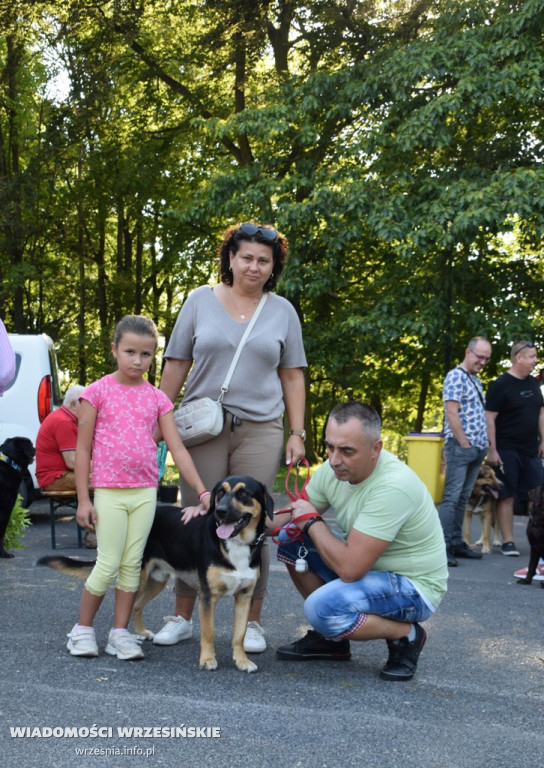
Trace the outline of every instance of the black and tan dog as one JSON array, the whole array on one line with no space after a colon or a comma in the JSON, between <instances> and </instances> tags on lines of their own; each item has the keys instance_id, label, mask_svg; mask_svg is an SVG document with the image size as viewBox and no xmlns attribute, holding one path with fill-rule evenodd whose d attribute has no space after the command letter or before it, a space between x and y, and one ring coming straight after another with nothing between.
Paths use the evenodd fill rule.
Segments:
<instances>
[{"instance_id":1,"label":"black and tan dog","mask_svg":"<svg viewBox=\"0 0 544 768\"><path fill-rule=\"evenodd\" d=\"M16 501L23 474L34 459L35 451L32 441L24 437L15 437L6 439L0 446L0 558L10 558L14 556L4 549L4 538L13 508Z\"/></svg>"},{"instance_id":2,"label":"black and tan dog","mask_svg":"<svg viewBox=\"0 0 544 768\"><path fill-rule=\"evenodd\" d=\"M145 605L162 591L171 575L179 577L198 591L201 633L200 664L201 669L215 670L217 666L214 647L214 616L216 604L221 597L233 595L235 603L232 642L234 662L240 671L255 672L258 666L248 658L243 647L251 600L260 570L261 550L265 534L266 516L273 518L273 500L264 485L249 476L231 476L216 485L211 495L210 506L207 515L194 518L185 525L181 519L180 508L175 506L158 506L154 522L144 551L140 584L132 616L135 632L149 640L154 636L145 626L142 615ZM58 556L46 556L37 562L77 577L86 578L94 563Z\"/></svg>"},{"instance_id":3,"label":"black and tan dog","mask_svg":"<svg viewBox=\"0 0 544 768\"><path fill-rule=\"evenodd\" d=\"M519 584L530 585L535 575L540 558L544 558L544 486L540 486L533 490L529 491L529 499L531 503L531 511L527 526L527 536L530 546L530 558L526 577L517 581ZM544 581L539 585L544 589Z\"/></svg>"},{"instance_id":4,"label":"black and tan dog","mask_svg":"<svg viewBox=\"0 0 544 768\"><path fill-rule=\"evenodd\" d=\"M492 467L486 463L481 465L478 476L465 510L463 531L465 543L470 546L470 531L472 516L476 514L480 515L482 530L482 535L475 545L480 546L482 553L491 553L491 530L494 534L493 546L500 546L500 542L495 511L499 492L502 483L497 477Z\"/></svg>"}]
</instances>

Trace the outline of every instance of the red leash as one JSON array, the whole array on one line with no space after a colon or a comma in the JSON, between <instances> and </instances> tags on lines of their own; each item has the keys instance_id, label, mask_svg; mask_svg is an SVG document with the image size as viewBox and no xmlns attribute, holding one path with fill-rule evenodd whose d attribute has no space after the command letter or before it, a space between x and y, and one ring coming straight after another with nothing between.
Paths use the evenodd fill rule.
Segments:
<instances>
[{"instance_id":1,"label":"red leash","mask_svg":"<svg viewBox=\"0 0 544 768\"><path fill-rule=\"evenodd\" d=\"M310 466L307 459L303 458L296 466L296 471L294 479L294 486L293 491L290 491L289 486L289 481L293 465L291 463L288 470L285 481L285 488L287 494L292 501L299 499L308 500L308 496L306 490L306 488L310 480ZM301 489L299 490L298 484L299 482L299 466L302 464L306 469L306 475Z\"/></svg>"},{"instance_id":2,"label":"red leash","mask_svg":"<svg viewBox=\"0 0 544 768\"><path fill-rule=\"evenodd\" d=\"M293 468L293 463L289 464L289 468L285 480L285 489L287 494L292 501L299 499L309 501L306 489L310 479L310 466L308 461L304 458L296 465L293 490L291 491L289 487L290 476ZM295 523L291 522L272 531L272 541L277 544L281 543L277 537L280 531L283 531L290 541L302 540L302 533L298 528ZM306 469L306 476L299 491L299 467L301 463ZM315 511L298 517L299 521L310 519L316 516ZM292 507L285 507L275 514L279 514L292 511Z\"/></svg>"}]
</instances>

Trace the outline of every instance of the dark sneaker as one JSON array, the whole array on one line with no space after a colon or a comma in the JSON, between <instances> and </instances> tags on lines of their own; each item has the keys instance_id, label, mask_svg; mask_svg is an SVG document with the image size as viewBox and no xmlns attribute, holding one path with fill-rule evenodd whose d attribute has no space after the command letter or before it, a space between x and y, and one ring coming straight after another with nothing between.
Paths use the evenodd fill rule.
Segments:
<instances>
[{"instance_id":1,"label":"dark sneaker","mask_svg":"<svg viewBox=\"0 0 544 768\"><path fill-rule=\"evenodd\" d=\"M416 633L416 637L414 641L410 642L406 636L397 641L387 641L389 652L389 657L384 667L380 673L380 678L391 681L401 681L410 680L415 673L417 666L419 656L426 640L426 634L423 628L419 624L415 623Z\"/></svg>"},{"instance_id":2,"label":"dark sneaker","mask_svg":"<svg viewBox=\"0 0 544 768\"><path fill-rule=\"evenodd\" d=\"M514 542L510 541L502 545L501 550L502 554L508 556L519 556L519 552L516 548Z\"/></svg>"},{"instance_id":3,"label":"dark sneaker","mask_svg":"<svg viewBox=\"0 0 544 768\"><path fill-rule=\"evenodd\" d=\"M309 630L304 637L288 645L278 648L276 652L276 658L282 660L304 661L305 660L324 660L347 661L351 656L349 639L344 639L337 641L328 640L314 630Z\"/></svg>"},{"instance_id":4,"label":"dark sneaker","mask_svg":"<svg viewBox=\"0 0 544 768\"><path fill-rule=\"evenodd\" d=\"M480 559L482 558L482 553L478 551L471 549L464 541L462 544L452 547L454 556L459 558Z\"/></svg>"},{"instance_id":5,"label":"dark sneaker","mask_svg":"<svg viewBox=\"0 0 544 768\"><path fill-rule=\"evenodd\" d=\"M447 547L446 551L447 555L447 565L450 567L457 567L458 563L451 548Z\"/></svg>"}]
</instances>

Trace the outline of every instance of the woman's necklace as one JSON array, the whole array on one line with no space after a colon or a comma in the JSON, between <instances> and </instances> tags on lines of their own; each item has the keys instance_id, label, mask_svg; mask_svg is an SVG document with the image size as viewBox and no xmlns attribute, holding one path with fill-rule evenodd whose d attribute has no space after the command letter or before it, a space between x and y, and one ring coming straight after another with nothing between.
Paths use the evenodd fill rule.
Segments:
<instances>
[{"instance_id":1,"label":"woman's necklace","mask_svg":"<svg viewBox=\"0 0 544 768\"><path fill-rule=\"evenodd\" d=\"M234 297L234 292L231 288L231 300L236 314L238 314L241 320L247 319L253 314L258 303L260 299L260 297L250 300L251 302L248 308L241 312L239 307L238 307Z\"/></svg>"}]
</instances>

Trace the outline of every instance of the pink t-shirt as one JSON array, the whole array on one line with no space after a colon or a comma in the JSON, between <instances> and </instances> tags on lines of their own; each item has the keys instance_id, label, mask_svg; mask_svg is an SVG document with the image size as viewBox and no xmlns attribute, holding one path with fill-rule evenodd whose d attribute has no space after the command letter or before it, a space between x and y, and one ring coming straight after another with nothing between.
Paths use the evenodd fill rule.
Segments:
<instances>
[{"instance_id":1,"label":"pink t-shirt","mask_svg":"<svg viewBox=\"0 0 544 768\"><path fill-rule=\"evenodd\" d=\"M92 487L132 488L137 487L156 487L158 483L157 447L151 435L160 417L173 409L173 405L166 395L146 381L134 386L119 383L112 375L108 374L85 389L80 398L89 402L97 411L95 430L93 440Z\"/></svg>"}]
</instances>

